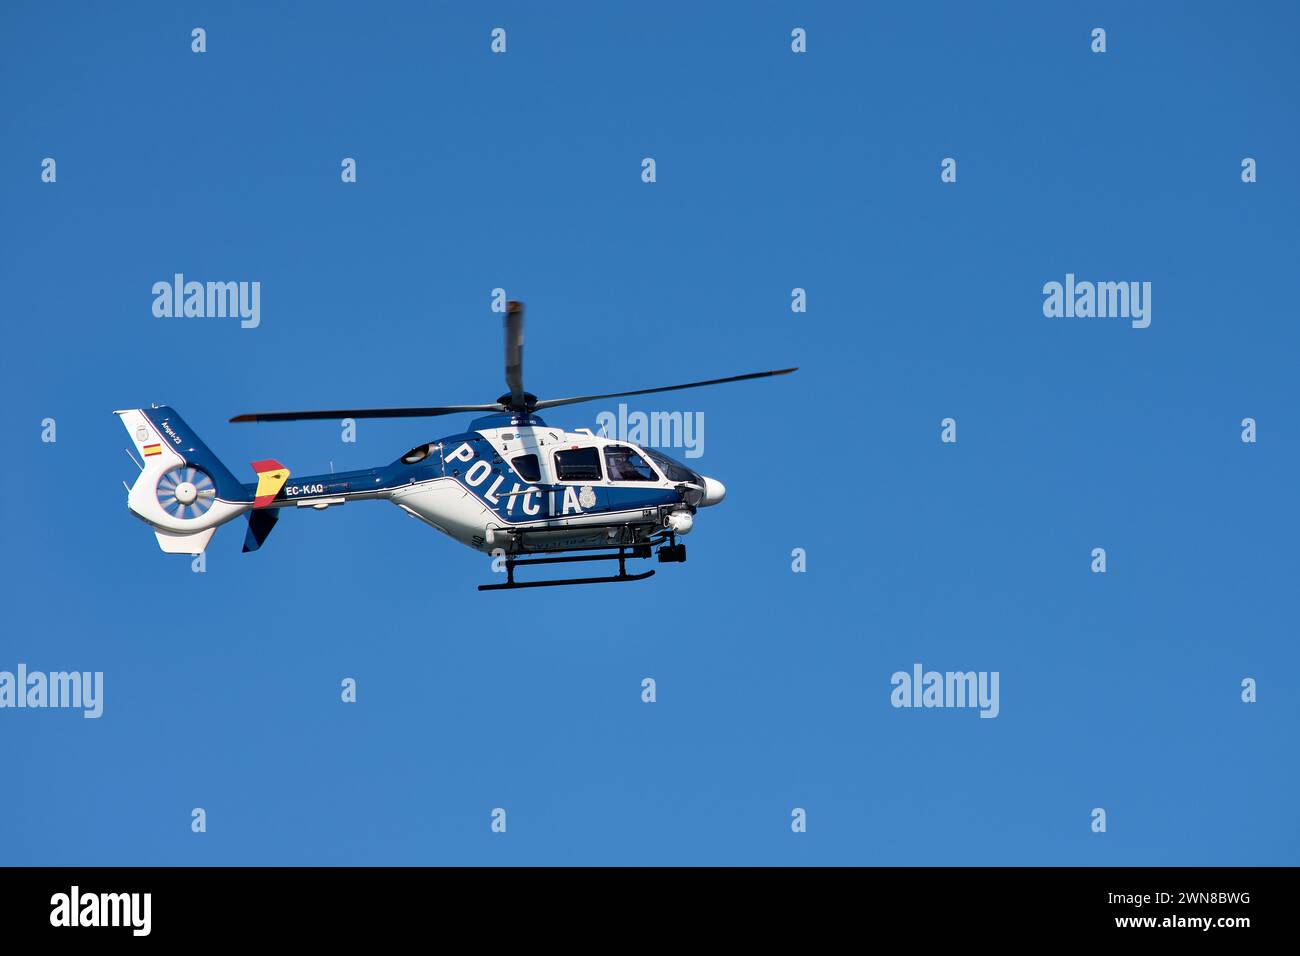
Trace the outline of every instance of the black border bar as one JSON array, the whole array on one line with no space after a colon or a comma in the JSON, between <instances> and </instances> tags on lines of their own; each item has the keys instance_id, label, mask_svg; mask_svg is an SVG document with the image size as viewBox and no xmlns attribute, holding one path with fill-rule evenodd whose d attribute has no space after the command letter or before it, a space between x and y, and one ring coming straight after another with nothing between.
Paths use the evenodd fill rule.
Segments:
<instances>
[{"instance_id":1,"label":"black border bar","mask_svg":"<svg viewBox=\"0 0 1300 956\"><path fill-rule=\"evenodd\" d=\"M1222 945L1255 933L1287 933L1294 868L243 868L0 868L0 924L7 940L29 938L97 945L100 941L235 942L278 939L362 942L470 932L470 939L538 945L547 940L680 941L706 935L766 943L782 938L797 942L843 933L868 941L901 935L921 943L951 937L977 942L1004 939L1066 939L1100 936L1183 942L1201 938ZM53 926L59 893L70 899L74 885L88 919L99 903L85 903L87 895L149 893L149 934L136 937L131 927ZM124 906L116 895L109 908Z\"/></svg>"}]
</instances>

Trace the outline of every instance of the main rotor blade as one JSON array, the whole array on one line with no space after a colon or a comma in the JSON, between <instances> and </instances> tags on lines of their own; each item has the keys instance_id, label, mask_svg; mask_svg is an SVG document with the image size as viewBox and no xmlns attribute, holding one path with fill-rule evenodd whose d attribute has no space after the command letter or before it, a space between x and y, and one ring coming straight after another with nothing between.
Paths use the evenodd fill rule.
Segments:
<instances>
[{"instance_id":1,"label":"main rotor blade","mask_svg":"<svg viewBox=\"0 0 1300 956\"><path fill-rule=\"evenodd\" d=\"M524 330L524 310L523 303L518 301L508 301L505 319L505 376L507 385L510 391L512 405L517 408L525 408L525 398L522 373Z\"/></svg>"},{"instance_id":2,"label":"main rotor blade","mask_svg":"<svg viewBox=\"0 0 1300 956\"><path fill-rule=\"evenodd\" d=\"M534 407L538 410L602 399L650 394L769 377L793 373L797 368L786 369L751 373L731 377L677 385L594 395L577 396L568 398L538 401Z\"/></svg>"},{"instance_id":3,"label":"main rotor blade","mask_svg":"<svg viewBox=\"0 0 1300 956\"><path fill-rule=\"evenodd\" d=\"M495 412L506 411L502 405L494 403L485 405L470 405L371 409L345 409L310 411L255 413L239 415L230 419L231 423L315 420L340 420L346 418L383 418L428 417L465 412Z\"/></svg>"}]
</instances>

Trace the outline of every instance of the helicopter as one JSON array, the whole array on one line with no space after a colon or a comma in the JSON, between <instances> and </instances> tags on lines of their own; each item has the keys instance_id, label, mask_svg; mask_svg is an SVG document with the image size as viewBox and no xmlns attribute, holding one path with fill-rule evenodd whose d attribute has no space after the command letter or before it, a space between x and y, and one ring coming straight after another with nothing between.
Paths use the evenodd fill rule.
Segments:
<instances>
[{"instance_id":1,"label":"helicopter","mask_svg":"<svg viewBox=\"0 0 1300 956\"><path fill-rule=\"evenodd\" d=\"M724 485L657 450L580 429L571 432L546 424L537 411L598 400L652 394L785 375L798 369L788 368L670 386L541 400L523 387L524 304L511 300L505 310L505 379L509 391L492 403L422 407L320 410L242 414L229 419L231 423L428 417L480 412L466 430L416 445L392 463L374 468L294 478L288 468L273 458L251 462L257 481L242 483L200 439L174 408L164 405L114 411L134 441L138 479L126 488L128 511L152 527L163 553L202 554L219 526L243 515L248 519L243 552L259 551L286 508L322 510L360 500L385 500L464 545L494 557L494 569L506 571L505 582L479 585L479 591L637 581L653 576L654 570L630 574L627 561L657 556L659 563L684 563L687 549L679 540L692 530L699 509L719 504L727 493ZM588 577L517 581L518 567L615 560L619 573Z\"/></svg>"}]
</instances>

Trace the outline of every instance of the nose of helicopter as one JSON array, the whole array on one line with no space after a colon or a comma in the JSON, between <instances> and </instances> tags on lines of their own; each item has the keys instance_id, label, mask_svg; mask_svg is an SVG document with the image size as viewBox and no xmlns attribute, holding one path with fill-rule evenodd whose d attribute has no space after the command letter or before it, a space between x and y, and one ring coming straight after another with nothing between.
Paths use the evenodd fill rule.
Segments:
<instances>
[{"instance_id":1,"label":"nose of helicopter","mask_svg":"<svg viewBox=\"0 0 1300 956\"><path fill-rule=\"evenodd\" d=\"M725 484L715 479L708 477L704 477L704 496L701 502L701 506L709 506L718 504L725 498L726 492Z\"/></svg>"}]
</instances>

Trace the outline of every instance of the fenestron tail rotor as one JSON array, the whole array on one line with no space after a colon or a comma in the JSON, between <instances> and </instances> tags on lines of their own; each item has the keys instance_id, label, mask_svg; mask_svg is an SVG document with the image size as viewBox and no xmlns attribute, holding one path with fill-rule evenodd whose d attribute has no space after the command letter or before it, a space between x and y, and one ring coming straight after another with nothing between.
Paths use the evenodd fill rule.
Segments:
<instances>
[{"instance_id":1,"label":"fenestron tail rotor","mask_svg":"<svg viewBox=\"0 0 1300 956\"><path fill-rule=\"evenodd\" d=\"M393 408L345 409L241 414L232 418L231 422L261 422L315 420L339 420L345 418L393 418L428 417L465 412L510 412L527 416L537 410L611 398L637 396L784 375L794 372L798 368L789 368L738 375L683 384L543 400L524 390L523 378L524 307L522 301L508 301L504 324L505 336L505 379L509 391L492 404Z\"/></svg>"},{"instance_id":2,"label":"fenestron tail rotor","mask_svg":"<svg viewBox=\"0 0 1300 956\"><path fill-rule=\"evenodd\" d=\"M173 518L190 519L201 517L212 507L216 496L215 484L210 476L200 468L192 465L181 465L169 470L159 478L156 492L159 505Z\"/></svg>"}]
</instances>

